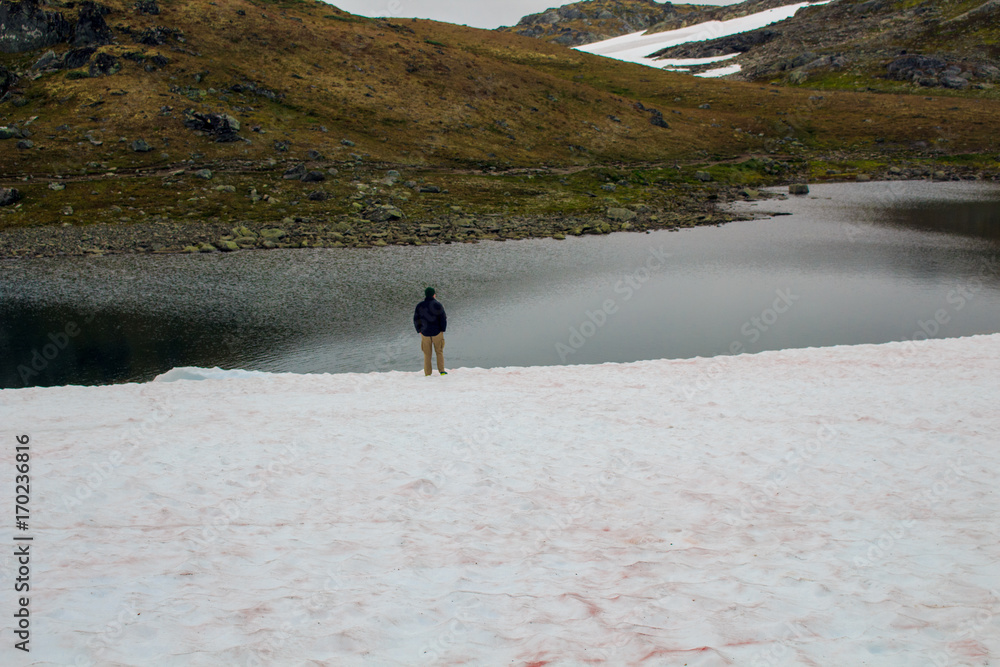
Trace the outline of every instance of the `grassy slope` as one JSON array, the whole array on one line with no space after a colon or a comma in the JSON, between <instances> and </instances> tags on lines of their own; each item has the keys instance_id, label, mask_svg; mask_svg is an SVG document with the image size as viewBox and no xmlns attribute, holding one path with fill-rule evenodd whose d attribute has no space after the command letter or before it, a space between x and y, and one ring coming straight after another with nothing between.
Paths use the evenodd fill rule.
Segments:
<instances>
[{"instance_id":1,"label":"grassy slope","mask_svg":"<svg viewBox=\"0 0 1000 667\"><path fill-rule=\"evenodd\" d=\"M24 85L26 106L0 106L2 123L33 118L33 150L16 151L9 140L0 154L0 171L10 184L24 175L65 175L89 180L53 194L42 184L18 184L29 195L19 215L0 216L0 226L59 222L62 205L74 205L76 222L119 219L107 211L114 202L133 220L154 211L176 217L239 219L313 214L352 215L352 178L366 178L373 167L402 166L405 178L424 178L452 189L449 197L422 197L406 204L408 217L432 216L456 203L473 212L504 211L531 213L573 212L608 204L580 198L609 176L546 176L529 183L524 176L488 177L472 173L485 166L578 168L596 165L693 165L771 151L800 153L802 157L847 152L864 157L907 152L913 140L956 154L997 152L998 138L986 130L1000 121L1000 102L835 92L817 100L810 91L699 79L605 59L515 35L426 21L379 21L350 16L322 3L219 0L213 3L162 0L160 17L137 16L126 2L110 1L112 27L163 25L182 29L187 41L156 47L140 47L124 36L101 51L160 53L173 61L165 69L151 73L126 60L120 73L109 77L75 79L60 71ZM305 202L306 185L279 179L285 162L302 161L310 148L323 153L322 165L338 164L344 174L317 187L335 196L330 202ZM181 123L185 109L230 112L244 123L240 134L253 142L219 144L195 135ZM231 84L249 80L284 95L279 102L249 94L224 93ZM161 176L173 169L209 166L218 174L213 181ZM253 207L243 195L250 187L269 188L279 205ZM656 128L634 102L661 109L671 128ZM5 63L22 66L39 57L39 53L2 56ZM134 154L127 143L144 137L156 150ZM146 174L132 179L102 177L112 171ZM234 184L237 195L215 193L217 184ZM801 148L774 143L786 135L798 138ZM646 194L616 197L619 204L650 198ZM392 203L408 202L408 193L386 194ZM275 152L275 140L291 142L288 152ZM103 143L97 147L82 137L88 131ZM669 178L687 180L689 173L673 171ZM351 153L365 156L363 165L352 160ZM676 193L659 191L664 203Z\"/></svg>"}]
</instances>

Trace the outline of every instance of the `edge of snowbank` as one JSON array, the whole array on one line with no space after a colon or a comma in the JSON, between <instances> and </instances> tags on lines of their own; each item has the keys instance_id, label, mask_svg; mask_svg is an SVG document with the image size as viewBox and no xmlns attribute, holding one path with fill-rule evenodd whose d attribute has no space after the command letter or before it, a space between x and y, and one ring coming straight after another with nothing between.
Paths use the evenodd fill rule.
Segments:
<instances>
[{"instance_id":1,"label":"edge of snowbank","mask_svg":"<svg viewBox=\"0 0 1000 667\"><path fill-rule=\"evenodd\" d=\"M452 373L457 371L492 372L527 372L540 369L552 370L557 369L587 369L597 366L632 367L653 364L672 364L705 361L716 363L734 361L747 358L765 358L777 355L803 355L818 350L829 351L848 350L865 351L880 347L887 352L887 359L901 359L908 354L918 353L923 348L950 341L965 341L994 339L1000 343L1000 333L958 337L900 341L820 347L789 348L736 355L721 355L710 357L641 360L632 362L607 362L599 364L574 364L551 366L512 366L491 368L475 367L463 367L451 369ZM239 369L223 369L217 366L212 368L190 367L177 367L157 376L149 382L162 383L185 381L225 381L268 378L287 376L312 377L335 376L404 376L419 375L423 372L419 368L412 371L386 371L367 373L307 373L270 372Z\"/></svg>"}]
</instances>

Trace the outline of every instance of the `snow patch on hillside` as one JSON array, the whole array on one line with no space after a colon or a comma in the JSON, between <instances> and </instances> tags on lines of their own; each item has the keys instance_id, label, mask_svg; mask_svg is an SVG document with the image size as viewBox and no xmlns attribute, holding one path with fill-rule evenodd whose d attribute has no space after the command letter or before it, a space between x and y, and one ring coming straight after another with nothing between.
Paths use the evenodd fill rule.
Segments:
<instances>
[{"instance_id":1,"label":"snow patch on hillside","mask_svg":"<svg viewBox=\"0 0 1000 667\"><path fill-rule=\"evenodd\" d=\"M653 59L648 56L662 49L686 43L710 40L761 28L791 17L801 8L826 4L833 0L827 0L820 2L804 2L770 9L749 15L725 21L710 21L675 30L655 33L638 32L573 48L578 50L615 59L646 65L651 67L672 69L700 65L736 57L741 54L729 54L709 59ZM711 72L727 71L710 75L707 71L703 76L721 76L739 71L730 67L720 68Z\"/></svg>"}]
</instances>

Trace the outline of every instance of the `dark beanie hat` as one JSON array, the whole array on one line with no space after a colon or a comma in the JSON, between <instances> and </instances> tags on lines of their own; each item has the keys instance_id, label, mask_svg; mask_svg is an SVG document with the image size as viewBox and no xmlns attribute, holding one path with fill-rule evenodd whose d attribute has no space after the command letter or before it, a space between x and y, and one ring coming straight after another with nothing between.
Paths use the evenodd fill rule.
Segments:
<instances>
[{"instance_id":1,"label":"dark beanie hat","mask_svg":"<svg viewBox=\"0 0 1000 667\"><path fill-rule=\"evenodd\" d=\"M429 298L430 297L436 294L435 288L431 287L427 287L425 290L425 297Z\"/></svg>"}]
</instances>

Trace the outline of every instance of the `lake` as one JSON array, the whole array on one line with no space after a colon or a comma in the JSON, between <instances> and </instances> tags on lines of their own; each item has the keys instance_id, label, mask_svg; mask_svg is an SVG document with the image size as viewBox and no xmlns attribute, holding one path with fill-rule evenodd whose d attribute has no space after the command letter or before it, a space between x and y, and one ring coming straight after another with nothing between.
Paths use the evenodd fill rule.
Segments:
<instances>
[{"instance_id":1,"label":"lake","mask_svg":"<svg viewBox=\"0 0 1000 667\"><path fill-rule=\"evenodd\" d=\"M412 312L426 285L434 285L449 317L445 354L449 368L599 363L719 355L787 348L882 342L1000 332L1000 187L982 183L879 182L814 185L809 196L742 204L743 210L791 214L690 230L420 247L256 251L205 255L129 255L0 261L0 388L146 381L178 365L299 373L330 373L422 369L419 339L412 327Z\"/></svg>"}]
</instances>

